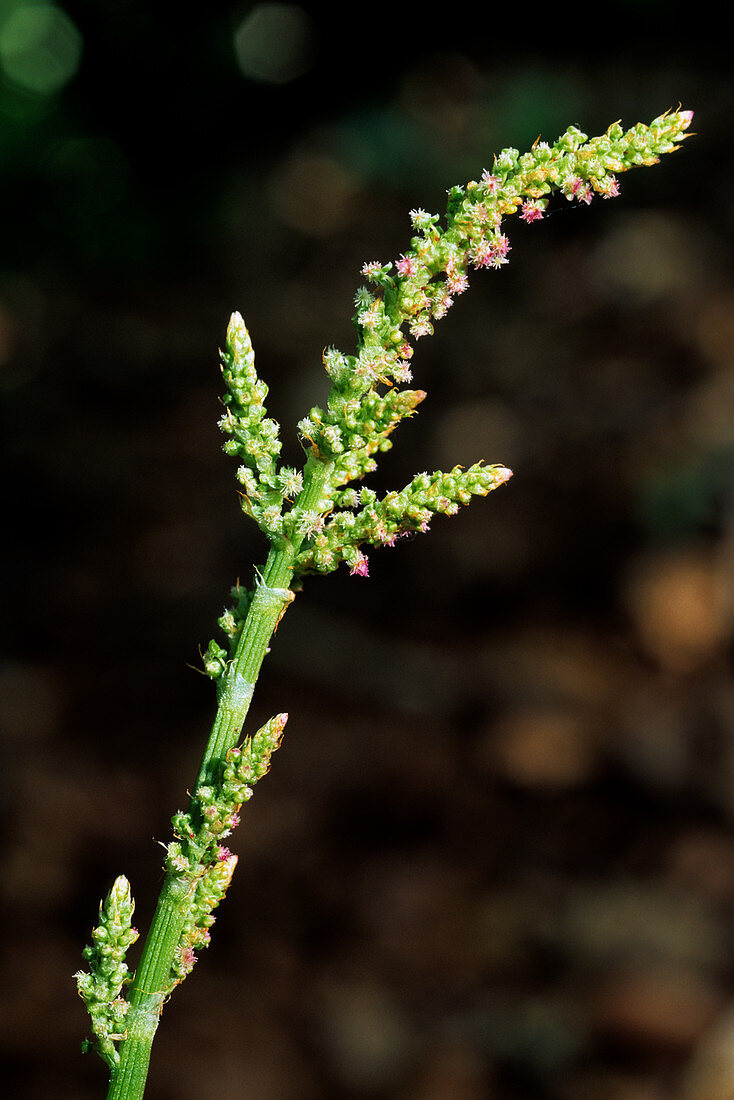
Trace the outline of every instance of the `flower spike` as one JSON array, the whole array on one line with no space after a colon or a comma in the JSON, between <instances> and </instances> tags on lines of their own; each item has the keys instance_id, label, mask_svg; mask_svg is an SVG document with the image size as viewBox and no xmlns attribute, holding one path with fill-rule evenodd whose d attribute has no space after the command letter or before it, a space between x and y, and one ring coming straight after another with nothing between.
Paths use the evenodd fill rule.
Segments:
<instances>
[{"instance_id":1,"label":"flower spike","mask_svg":"<svg viewBox=\"0 0 734 1100\"><path fill-rule=\"evenodd\" d=\"M394 429L415 412L426 396L422 390L402 388L410 381L415 341L432 333L476 271L505 267L512 247L503 222L514 213L529 226L541 220L554 193L578 206L619 195L618 175L634 166L655 164L661 155L676 150L687 136L693 112L679 109L625 131L618 122L594 139L572 126L552 145L537 139L527 154L507 147L476 180L450 188L445 219L417 207L409 212L412 232L408 248L394 261L367 260L360 271L367 283L355 295L356 348L349 355L329 346L322 359L332 385L324 408L316 406L297 424L306 459L302 471L278 464L281 448L279 425L265 414L266 385L257 375L250 336L239 312L232 315L221 360L225 391L220 427L227 437L223 450L237 459L242 511L256 522L271 546L268 558L250 590L237 584L219 621L227 645L211 642L203 658L205 670L216 682L216 714L187 811L173 815L173 838L166 846L165 883L133 982L124 956L139 934L132 926L133 904L127 879L119 877L100 909L99 923L84 954L90 970L76 975L78 989L90 1013L94 1038L83 1045L98 1052L111 1069L110 1100L142 1100L151 1046L165 1000L194 967L198 952L209 944L214 910L225 895L238 861L226 842L240 822L240 813L281 742L287 714L276 714L252 737L241 738L259 672L271 640L305 573L330 572L344 563L353 577L368 578L371 570L364 547L394 546L403 536L426 531L436 515L452 515L475 496L484 496L508 482L513 472L502 464L456 466L450 471L419 472L402 488L379 495L362 482L375 468L378 455L391 447ZM130 984L129 1003L121 993Z\"/></svg>"}]
</instances>

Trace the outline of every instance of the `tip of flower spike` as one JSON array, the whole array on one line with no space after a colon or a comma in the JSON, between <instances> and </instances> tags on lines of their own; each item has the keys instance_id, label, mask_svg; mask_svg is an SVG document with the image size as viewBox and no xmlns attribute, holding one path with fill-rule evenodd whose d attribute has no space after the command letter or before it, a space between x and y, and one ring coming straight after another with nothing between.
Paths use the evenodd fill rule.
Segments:
<instances>
[{"instance_id":1,"label":"tip of flower spike","mask_svg":"<svg viewBox=\"0 0 734 1100\"><path fill-rule=\"evenodd\" d=\"M245 327L244 319L239 311L233 311L230 317L228 327L228 334L243 330Z\"/></svg>"},{"instance_id":2,"label":"tip of flower spike","mask_svg":"<svg viewBox=\"0 0 734 1100\"><path fill-rule=\"evenodd\" d=\"M498 486L508 481L513 475L513 470L502 466L497 468L495 475L496 485Z\"/></svg>"},{"instance_id":3,"label":"tip of flower spike","mask_svg":"<svg viewBox=\"0 0 734 1100\"><path fill-rule=\"evenodd\" d=\"M231 314L227 329L226 338L229 349L236 348L241 352L251 352L251 347L250 336L242 316L237 310Z\"/></svg>"},{"instance_id":4,"label":"tip of flower spike","mask_svg":"<svg viewBox=\"0 0 734 1100\"><path fill-rule=\"evenodd\" d=\"M117 897L127 897L131 891L129 880L123 875L121 875L116 878L111 890L111 894Z\"/></svg>"},{"instance_id":5,"label":"tip of flower spike","mask_svg":"<svg viewBox=\"0 0 734 1100\"><path fill-rule=\"evenodd\" d=\"M692 109L683 110L679 109L672 113L672 117L677 121L679 129L678 140L683 140L691 135L691 133L685 133L681 131L687 131L691 124L694 114Z\"/></svg>"},{"instance_id":6,"label":"tip of flower spike","mask_svg":"<svg viewBox=\"0 0 734 1100\"><path fill-rule=\"evenodd\" d=\"M673 140L682 141L693 134L685 133L688 129L694 117L694 111L689 109L683 110L680 105L675 111L670 109L653 121L650 128L669 128L674 130L675 134Z\"/></svg>"}]
</instances>

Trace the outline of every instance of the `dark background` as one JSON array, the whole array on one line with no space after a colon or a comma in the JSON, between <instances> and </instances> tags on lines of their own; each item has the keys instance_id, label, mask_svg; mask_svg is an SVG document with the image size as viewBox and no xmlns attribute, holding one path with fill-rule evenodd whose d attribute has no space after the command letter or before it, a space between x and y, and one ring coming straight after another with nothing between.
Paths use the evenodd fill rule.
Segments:
<instances>
[{"instance_id":1,"label":"dark background","mask_svg":"<svg viewBox=\"0 0 734 1100\"><path fill-rule=\"evenodd\" d=\"M417 538L371 554L368 581L340 573L310 580L280 628L257 689L251 722L288 710L286 741L231 842L241 861L209 949L167 1007L153 1053L149 1100L360 1098L364 1100L726 1100L734 1095L734 420L730 61L723 33L664 3L506 11L367 6L299 9L305 39L289 61L290 22L258 47L247 3L192 7L128 0L39 7L0 4L0 376L3 456L2 797L2 1075L12 1097L102 1097L103 1063L78 1053L87 1019L72 982L101 897L119 872L129 876L145 929L161 882L159 845L194 776L213 711L213 687L193 669L238 576L248 581L267 548L239 511L233 463L220 452L217 354L231 309L244 313L290 460L300 461L293 425L326 391L321 348L353 349L352 300L363 261L395 259L408 245L410 207L442 211L448 186L477 177L501 148L554 139L570 122L595 135L613 121L647 121L681 101L695 110L694 137L656 167L624 174L619 199L576 209L560 198L542 223L508 222L511 265L481 274L413 358L414 381L430 395L369 484L399 488L419 469L501 460L516 472L509 485ZM247 62L252 42L270 67L257 75Z\"/></svg>"}]
</instances>

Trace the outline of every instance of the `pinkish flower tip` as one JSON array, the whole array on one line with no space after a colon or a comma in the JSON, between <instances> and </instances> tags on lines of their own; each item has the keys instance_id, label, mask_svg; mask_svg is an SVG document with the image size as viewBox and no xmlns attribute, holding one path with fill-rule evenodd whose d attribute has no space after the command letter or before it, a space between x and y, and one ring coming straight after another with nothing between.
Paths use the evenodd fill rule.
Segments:
<instances>
[{"instance_id":1,"label":"pinkish flower tip","mask_svg":"<svg viewBox=\"0 0 734 1100\"><path fill-rule=\"evenodd\" d=\"M605 200L606 199L616 197L620 194L619 184L615 176L611 176L604 184L599 186L599 192Z\"/></svg>"},{"instance_id":2,"label":"pinkish flower tip","mask_svg":"<svg viewBox=\"0 0 734 1100\"><path fill-rule=\"evenodd\" d=\"M354 576L369 577L368 562L366 556L361 556L360 558L350 570L350 575Z\"/></svg>"},{"instance_id":3,"label":"pinkish flower tip","mask_svg":"<svg viewBox=\"0 0 734 1100\"><path fill-rule=\"evenodd\" d=\"M180 960L182 969L188 972L192 970L197 960L197 957L191 948L185 948L181 951Z\"/></svg>"},{"instance_id":4,"label":"pinkish flower tip","mask_svg":"<svg viewBox=\"0 0 734 1100\"><path fill-rule=\"evenodd\" d=\"M414 258L401 255L400 259L396 261L396 268L399 275L404 276L410 276L416 273L416 264Z\"/></svg>"},{"instance_id":5,"label":"pinkish flower tip","mask_svg":"<svg viewBox=\"0 0 734 1100\"><path fill-rule=\"evenodd\" d=\"M485 169L482 174L481 181L484 185L488 187L490 194L495 195L501 182L499 178Z\"/></svg>"},{"instance_id":6,"label":"pinkish flower tip","mask_svg":"<svg viewBox=\"0 0 734 1100\"><path fill-rule=\"evenodd\" d=\"M521 219L529 223L544 218L543 210L536 201L527 200L522 205Z\"/></svg>"}]
</instances>

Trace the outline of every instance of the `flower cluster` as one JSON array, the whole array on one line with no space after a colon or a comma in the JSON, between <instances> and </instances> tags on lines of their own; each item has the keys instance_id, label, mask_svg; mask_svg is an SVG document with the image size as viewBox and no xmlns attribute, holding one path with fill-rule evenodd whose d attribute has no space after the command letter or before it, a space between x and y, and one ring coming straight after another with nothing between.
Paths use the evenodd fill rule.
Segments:
<instances>
[{"instance_id":1,"label":"flower cluster","mask_svg":"<svg viewBox=\"0 0 734 1100\"><path fill-rule=\"evenodd\" d=\"M418 486L414 483L376 505L365 491L345 495L341 488L374 470L376 453L390 447L389 435L403 418L412 414L426 395L421 391L398 388L409 379L415 340L428 333L467 287L472 269L499 268L507 263L511 243L501 227L504 217L518 212L528 225L543 218L551 192L558 191L570 201L589 203L595 194L607 199L620 193L616 174L636 165L654 163L684 138L693 113L680 111L659 116L650 126L640 124L625 132L617 122L603 135L592 140L573 126L552 145L538 141L526 155L510 148L501 152L478 180L449 190L446 228L441 228L438 216L417 208L409 213L414 232L409 249L393 263L368 262L361 271L371 285L360 288L356 296L357 355L345 355L330 347L324 354L324 365L333 383L326 408L314 407L298 426L311 457L330 464L330 475L323 508L302 517L296 508L284 520L284 531L297 544L296 572L329 571L344 561L355 575L368 575L360 542L390 545L407 530L425 530L430 513L446 512L476 490L470 487L476 466L464 474L432 474L435 495L431 502L417 504ZM445 482L457 485L465 478L460 497L435 488ZM502 467L486 468L505 471L497 479L488 474L491 489L511 475ZM444 498L452 507L432 506Z\"/></svg>"},{"instance_id":2,"label":"flower cluster","mask_svg":"<svg viewBox=\"0 0 734 1100\"><path fill-rule=\"evenodd\" d=\"M401 420L412 415L426 395L422 390L401 390L394 386L381 394L377 388L378 383L387 381L385 370L378 378L374 371L364 371L357 365L349 372L345 372L334 384L326 412L318 408L312 409L307 421L311 446L318 457L327 459L331 465L329 484L332 491L354 480L359 480L376 468L376 462L372 457L375 453L387 451L393 445L389 437ZM354 378L359 378L359 385L370 383L362 392L355 392ZM304 420L298 425L304 433Z\"/></svg>"},{"instance_id":3,"label":"flower cluster","mask_svg":"<svg viewBox=\"0 0 734 1100\"><path fill-rule=\"evenodd\" d=\"M252 345L248 331L240 314L235 312L231 317L227 332L225 350L221 353L222 371L227 390L222 400L226 410L219 421L219 428L229 436L223 447L225 453L238 458L242 464L236 473L242 487L242 509L252 517L269 537L277 536L281 509L286 493L283 487L283 476L277 469L277 459L281 449L278 423L266 416L264 402L269 388L257 376Z\"/></svg>"},{"instance_id":4,"label":"flower cluster","mask_svg":"<svg viewBox=\"0 0 734 1100\"><path fill-rule=\"evenodd\" d=\"M224 451L238 457L243 510L256 521L274 547L289 549L296 574L329 571L345 561L354 575L367 576L368 569L360 544L389 545L408 531L425 530L436 511L451 514L458 504L505 482L511 473L504 467L475 465L468 471L432 474L429 498L422 500L419 480L377 502L368 491L344 490L376 469L376 455L391 448L393 431L426 397L422 390L403 388L410 379L415 340L429 334L468 285L471 270L503 267L508 261L511 243L502 229L503 219L515 213L529 225L543 218L552 191L586 205L597 195L607 199L619 193L617 174L634 166L651 164L685 138L693 112L679 110L624 131L618 122L593 140L572 126L552 145L539 141L523 156L514 148L504 149L478 180L449 189L445 228L437 215L416 208L409 213L414 234L409 247L395 262L368 261L361 270L369 285L360 287L355 297L356 354L348 355L331 346L323 352L323 364L332 384L325 409L315 405L297 426L308 459L303 472L276 464L281 447L277 423L265 416L266 385L256 376L251 340L239 313L230 318L222 370L228 390L220 426L229 435ZM250 592L237 585L232 606L218 620L229 646L211 641L203 659L207 675L220 678L235 650L250 601ZM320 493L307 497L308 478L318 466L321 472Z\"/></svg>"},{"instance_id":5,"label":"flower cluster","mask_svg":"<svg viewBox=\"0 0 734 1100\"><path fill-rule=\"evenodd\" d=\"M321 530L300 555L297 564L297 572L330 572L343 562L348 564L353 575L368 576L367 560L360 548L362 544L393 546L398 538L417 531L425 532L435 514L455 515L460 504L467 504L474 495L486 495L513 476L510 470L500 465L487 466L477 463L467 470L457 466L449 473L436 472L417 474L403 490L389 492L380 500L372 489L346 489L337 494L338 508L334 510Z\"/></svg>"},{"instance_id":6,"label":"flower cluster","mask_svg":"<svg viewBox=\"0 0 734 1100\"><path fill-rule=\"evenodd\" d=\"M83 1042L83 1051L96 1050L111 1068L120 1060L115 1043L125 1037L125 1019L129 1006L127 1000L121 996L123 985L130 980L125 957L128 949L138 939L138 931L131 926L134 906L128 881L124 876L119 876L105 901L100 904L99 924L91 933L92 943L81 952L89 965L89 972L79 971L74 975L79 993L85 1003L91 1019L91 1030L96 1038Z\"/></svg>"},{"instance_id":7,"label":"flower cluster","mask_svg":"<svg viewBox=\"0 0 734 1100\"><path fill-rule=\"evenodd\" d=\"M175 839L167 845L166 869L178 885L180 894L189 898L186 917L175 956L171 980L171 987L186 977L196 962L196 951L207 946L210 939L210 929L215 919L211 913L225 895L237 863L237 857L221 844L239 823L241 806L251 798L253 785L268 772L273 752L279 747L287 719L286 713L272 718L253 736L227 753L216 782L197 788L188 813L178 812L172 820Z\"/></svg>"},{"instance_id":8,"label":"flower cluster","mask_svg":"<svg viewBox=\"0 0 734 1100\"><path fill-rule=\"evenodd\" d=\"M433 332L433 323L445 314L457 295L467 288L470 269L499 268L508 262L509 240L501 230L503 218L520 210L520 218L529 224L542 218L551 192L558 191L569 200L588 204L596 193L607 199L620 193L616 174L635 166L655 164L661 155L677 148L692 120L692 111L666 112L647 126L639 124L625 132L617 122L602 136L592 139L572 126L552 145L537 141L531 151L521 156L515 148L504 149L495 159L492 171L486 169L479 180L449 189L447 228L441 231L438 216L414 209L410 216L415 233L409 250L393 264L381 265L376 261L363 268L363 273L377 288L365 310L367 291L361 291L363 307L356 317L364 345L374 347L376 335L383 337L381 345L387 375L397 354L408 359L413 351L405 342Z\"/></svg>"}]
</instances>

